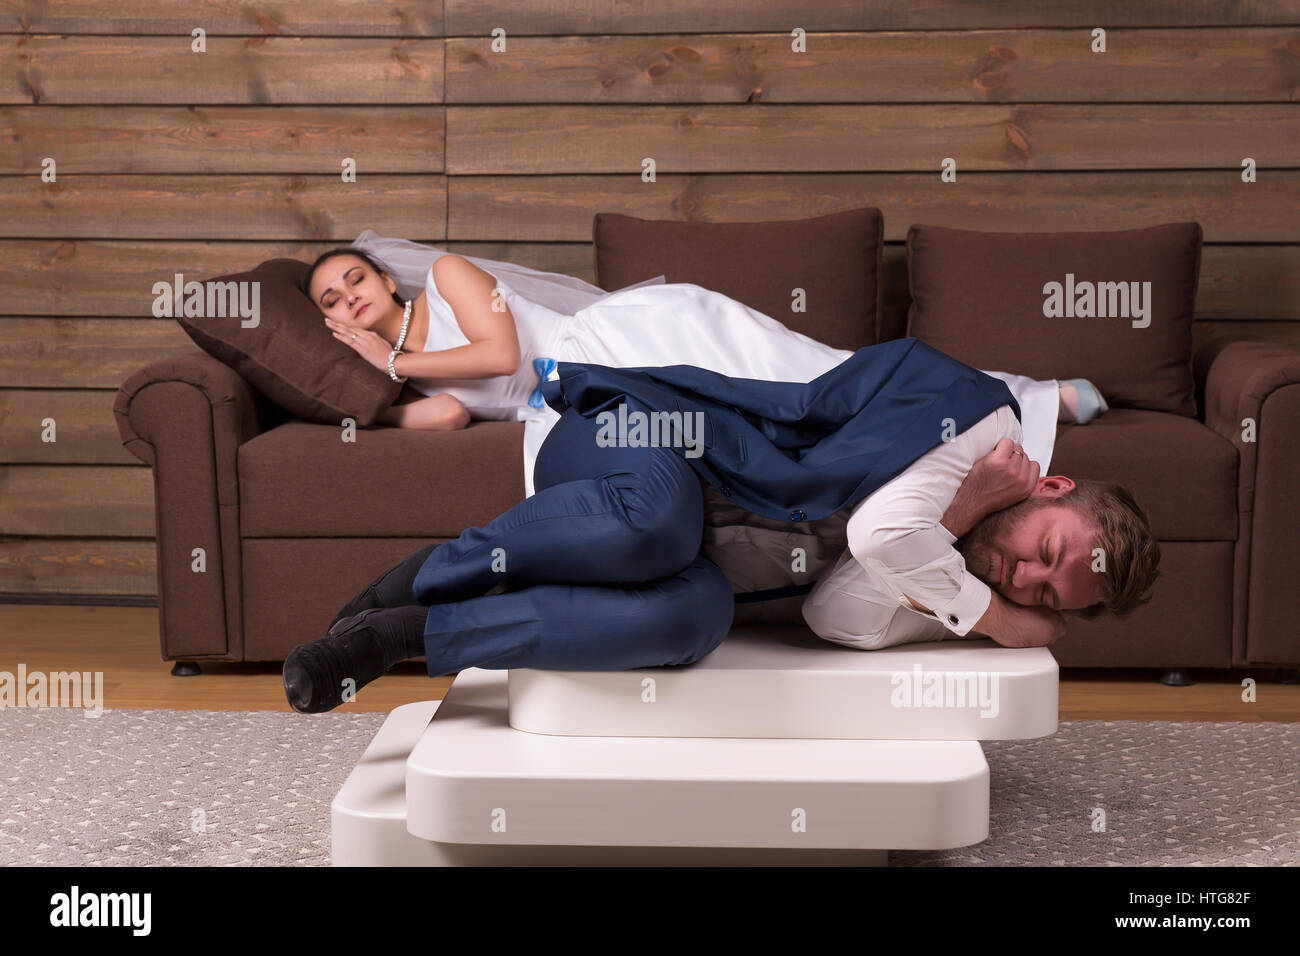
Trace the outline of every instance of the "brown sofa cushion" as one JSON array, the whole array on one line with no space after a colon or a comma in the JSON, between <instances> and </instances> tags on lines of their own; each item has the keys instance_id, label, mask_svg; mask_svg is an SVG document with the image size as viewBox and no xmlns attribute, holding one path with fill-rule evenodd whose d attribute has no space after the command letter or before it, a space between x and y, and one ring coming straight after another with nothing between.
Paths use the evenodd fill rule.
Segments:
<instances>
[{"instance_id":1,"label":"brown sofa cushion","mask_svg":"<svg viewBox=\"0 0 1300 956\"><path fill-rule=\"evenodd\" d=\"M1096 384L1112 407L1130 407L1194 416L1196 412L1192 367L1192 328L1203 231L1198 223L1188 222L1114 232L992 233L913 224L907 242L911 298L908 333L969 365L1045 379L1084 377ZM1123 309L1123 299L1107 291L1094 295L1101 283L1137 283L1149 325L1134 328L1134 299L1128 301L1129 317L1097 315L1103 305L1109 314ZM1049 283L1059 283L1063 314L1048 316ZM1086 311L1088 288L1093 288L1095 304L1090 318L1071 311L1076 302ZM1071 284L1075 295L1066 299Z\"/></svg>"},{"instance_id":2,"label":"brown sofa cushion","mask_svg":"<svg viewBox=\"0 0 1300 956\"><path fill-rule=\"evenodd\" d=\"M669 283L691 283L721 293L779 321L784 325L836 348L854 350L878 342L877 319L880 303L880 268L883 243L883 219L879 208L865 208L800 220L735 223L685 222L646 220L620 214L602 213L594 216L593 235L597 284L610 291L663 274ZM792 312L792 289L804 289L806 312Z\"/></svg>"},{"instance_id":3,"label":"brown sofa cushion","mask_svg":"<svg viewBox=\"0 0 1300 956\"><path fill-rule=\"evenodd\" d=\"M335 339L324 324L321 312L300 289L310 267L297 259L270 259L251 270L207 280L214 283L259 282L258 324L245 328L239 316L175 316L196 345L234 369L259 392L299 419L338 426L345 417L352 417L362 427L373 424L382 410L391 405L403 387L360 357L354 350Z\"/></svg>"},{"instance_id":4,"label":"brown sofa cushion","mask_svg":"<svg viewBox=\"0 0 1300 956\"><path fill-rule=\"evenodd\" d=\"M1113 408L1088 425L1059 425L1050 470L1051 474L1113 482L1128 488L1149 518L1156 537L1162 541L1231 541L1237 538L1237 481L1238 453L1231 443L1197 420L1169 413Z\"/></svg>"},{"instance_id":5,"label":"brown sofa cushion","mask_svg":"<svg viewBox=\"0 0 1300 956\"><path fill-rule=\"evenodd\" d=\"M288 422L246 441L238 450L240 536L245 538L456 537L466 528L484 525L524 499L523 462L523 422L476 421L463 430L443 431L381 427L359 432L355 444L341 442L338 429L304 422Z\"/></svg>"}]
</instances>

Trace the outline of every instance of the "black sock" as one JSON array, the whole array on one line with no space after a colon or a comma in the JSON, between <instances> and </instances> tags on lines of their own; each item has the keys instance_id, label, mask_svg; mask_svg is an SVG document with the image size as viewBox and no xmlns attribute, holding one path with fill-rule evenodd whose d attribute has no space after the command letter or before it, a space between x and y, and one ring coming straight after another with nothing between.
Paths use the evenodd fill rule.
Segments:
<instances>
[{"instance_id":1,"label":"black sock","mask_svg":"<svg viewBox=\"0 0 1300 956\"><path fill-rule=\"evenodd\" d=\"M397 608L412 605L415 601L412 592L415 579L424 562L437 545L430 545L421 549L380 576L350 601L338 612L330 623L331 627L341 619L354 616L364 610L375 608Z\"/></svg>"},{"instance_id":2,"label":"black sock","mask_svg":"<svg viewBox=\"0 0 1300 956\"><path fill-rule=\"evenodd\" d=\"M422 548L394 567L377 581L372 587L381 606L389 608L399 608L412 605L415 600L412 593L415 580L426 559L438 545L434 544Z\"/></svg>"},{"instance_id":3,"label":"black sock","mask_svg":"<svg viewBox=\"0 0 1300 956\"><path fill-rule=\"evenodd\" d=\"M372 613L365 620L366 625L372 628L382 652L386 666L390 667L399 662L423 656L425 652L424 641L424 630L428 609L426 605L408 604L404 606L379 610Z\"/></svg>"}]
</instances>

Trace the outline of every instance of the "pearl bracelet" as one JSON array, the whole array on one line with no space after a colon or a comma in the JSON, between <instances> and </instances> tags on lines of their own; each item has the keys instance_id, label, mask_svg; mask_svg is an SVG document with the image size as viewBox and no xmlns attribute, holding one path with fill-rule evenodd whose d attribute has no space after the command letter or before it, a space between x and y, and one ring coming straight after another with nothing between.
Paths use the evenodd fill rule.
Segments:
<instances>
[{"instance_id":1,"label":"pearl bracelet","mask_svg":"<svg viewBox=\"0 0 1300 956\"><path fill-rule=\"evenodd\" d=\"M388 359L388 372L392 380L396 382L406 381L406 377L400 377L396 374L395 367L395 357L399 353L399 349L394 348L390 353Z\"/></svg>"}]
</instances>

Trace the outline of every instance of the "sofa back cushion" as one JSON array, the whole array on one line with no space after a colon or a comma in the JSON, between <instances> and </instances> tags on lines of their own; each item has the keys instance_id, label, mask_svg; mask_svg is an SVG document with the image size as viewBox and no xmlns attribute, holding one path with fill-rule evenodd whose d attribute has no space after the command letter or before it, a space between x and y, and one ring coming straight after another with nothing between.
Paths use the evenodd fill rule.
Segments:
<instances>
[{"instance_id":1,"label":"sofa back cushion","mask_svg":"<svg viewBox=\"0 0 1300 956\"><path fill-rule=\"evenodd\" d=\"M258 312L256 324L237 315L186 316L183 306L175 317L196 345L231 367L263 395L298 419L337 426L346 417L354 418L359 426L370 426L397 397L403 386L361 358L355 351L333 337L323 321L323 315L301 288L310 266L292 258L269 259L250 271L217 277L208 283L258 283Z\"/></svg>"},{"instance_id":2,"label":"sofa back cushion","mask_svg":"<svg viewBox=\"0 0 1300 956\"><path fill-rule=\"evenodd\" d=\"M662 274L668 283L691 283L723 294L835 348L854 350L878 342L877 319L880 303L880 271L884 224L879 208L864 208L807 219L742 223L685 222L648 220L612 213L596 214L593 225L596 278L600 288L613 291ZM803 290L803 311L794 311L796 289Z\"/></svg>"},{"instance_id":3,"label":"sofa back cushion","mask_svg":"<svg viewBox=\"0 0 1300 956\"><path fill-rule=\"evenodd\" d=\"M1192 332L1202 237L1200 224L1188 222L1110 232L992 233L923 225L910 226L907 242L911 302L907 332L970 366L1046 379L1085 377L1098 386L1110 405L1196 415L1192 361Z\"/></svg>"}]
</instances>

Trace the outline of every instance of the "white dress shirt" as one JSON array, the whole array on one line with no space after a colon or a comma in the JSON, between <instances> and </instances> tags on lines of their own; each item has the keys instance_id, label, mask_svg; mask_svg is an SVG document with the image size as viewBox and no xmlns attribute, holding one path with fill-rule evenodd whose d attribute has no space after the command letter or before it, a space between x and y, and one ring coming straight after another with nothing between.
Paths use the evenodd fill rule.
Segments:
<instances>
[{"instance_id":1,"label":"white dress shirt","mask_svg":"<svg viewBox=\"0 0 1300 956\"><path fill-rule=\"evenodd\" d=\"M1003 437L1022 442L1022 428L1010 407L1005 404L950 441L940 444L862 501L852 511L846 525L847 548L832 567L823 573L801 607L804 620L815 633L829 641L861 649L876 649L909 642L942 640L950 634L965 637L991 603L991 588L969 572L955 545L956 539L940 522L975 461L992 451ZM908 596L933 613L918 612L908 601Z\"/></svg>"}]
</instances>

